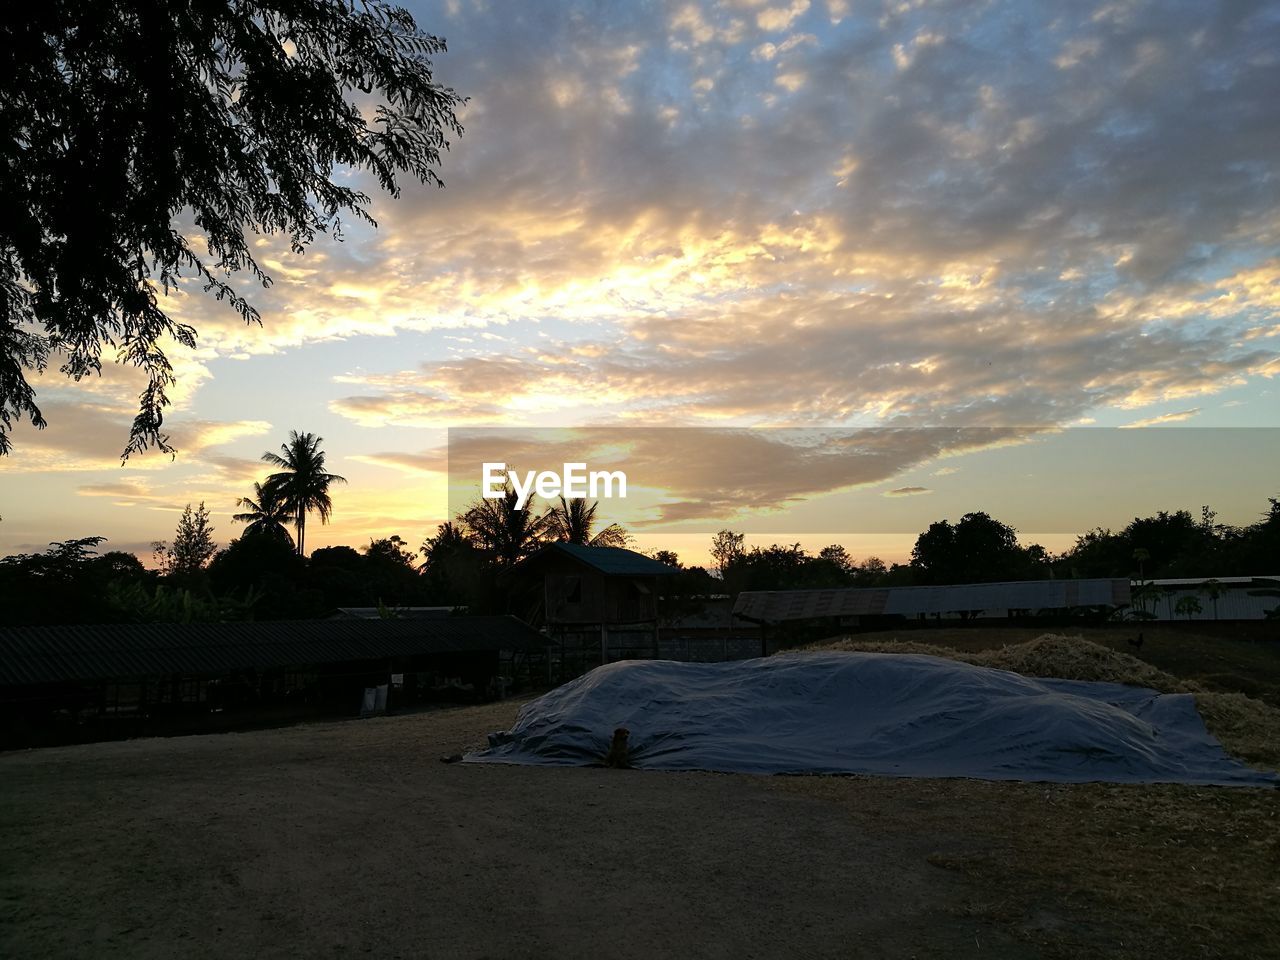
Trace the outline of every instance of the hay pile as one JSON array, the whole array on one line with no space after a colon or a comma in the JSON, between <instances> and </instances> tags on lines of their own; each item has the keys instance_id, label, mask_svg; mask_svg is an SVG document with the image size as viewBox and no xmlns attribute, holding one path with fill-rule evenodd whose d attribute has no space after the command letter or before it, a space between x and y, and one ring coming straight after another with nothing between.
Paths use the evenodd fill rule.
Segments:
<instances>
[{"instance_id":1,"label":"hay pile","mask_svg":"<svg viewBox=\"0 0 1280 960\"><path fill-rule=\"evenodd\" d=\"M851 637L805 648L811 650L838 650L931 655L1036 677L1109 682L1150 688L1167 693L1194 693L1197 706L1210 732L1223 744L1227 751L1257 767L1280 771L1280 710L1242 694L1206 691L1201 685L1160 670L1135 657L1076 636L1046 634L1027 642L976 652L968 652L941 646L914 642L861 641Z\"/></svg>"},{"instance_id":2,"label":"hay pile","mask_svg":"<svg viewBox=\"0 0 1280 960\"><path fill-rule=\"evenodd\" d=\"M1030 676L1090 681L1114 682L1151 688L1169 693L1195 692L1199 687L1156 668L1133 656L1081 638L1047 634L1025 643L988 650L975 655L975 662L985 666L1008 670Z\"/></svg>"},{"instance_id":3,"label":"hay pile","mask_svg":"<svg viewBox=\"0 0 1280 960\"><path fill-rule=\"evenodd\" d=\"M1207 692L1197 691L1195 695L1197 707L1209 730L1229 752L1258 768L1280 770L1280 711L1262 702L1235 692Z\"/></svg>"}]
</instances>

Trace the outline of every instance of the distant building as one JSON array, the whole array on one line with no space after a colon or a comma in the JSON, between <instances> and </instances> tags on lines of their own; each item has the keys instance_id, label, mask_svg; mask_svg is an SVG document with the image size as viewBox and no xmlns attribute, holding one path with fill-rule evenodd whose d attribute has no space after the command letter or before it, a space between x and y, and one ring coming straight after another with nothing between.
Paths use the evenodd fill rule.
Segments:
<instances>
[{"instance_id":1,"label":"distant building","mask_svg":"<svg viewBox=\"0 0 1280 960\"><path fill-rule=\"evenodd\" d=\"M1143 598L1140 592L1133 605L1142 605L1160 621L1234 621L1267 619L1268 613L1280 607L1280 576L1161 579L1147 582L1154 587L1153 595ZM1196 604L1185 603L1179 607L1184 598L1191 598Z\"/></svg>"},{"instance_id":2,"label":"distant building","mask_svg":"<svg viewBox=\"0 0 1280 960\"><path fill-rule=\"evenodd\" d=\"M659 658L678 661L709 662L743 659L760 656L762 651L760 625L735 614L733 598L725 594L719 595L672 598L679 607L662 617L659 630Z\"/></svg>"},{"instance_id":3,"label":"distant building","mask_svg":"<svg viewBox=\"0 0 1280 960\"><path fill-rule=\"evenodd\" d=\"M677 569L624 548L582 546L555 542L522 561L517 570L524 577L541 581L542 601L533 620L535 626L542 626L549 641L548 680L574 677L598 665L623 659L655 657L659 646L659 580L679 573Z\"/></svg>"},{"instance_id":4,"label":"distant building","mask_svg":"<svg viewBox=\"0 0 1280 960\"><path fill-rule=\"evenodd\" d=\"M1008 618L1067 611L1090 612L1103 616L1130 603L1130 582L1126 579L1092 579L1088 580L1056 580L881 588L844 588L779 591L748 591L740 594L734 607L734 616L763 625L810 620L836 620L841 626L854 627L882 623L890 619L935 617L941 619Z\"/></svg>"}]
</instances>

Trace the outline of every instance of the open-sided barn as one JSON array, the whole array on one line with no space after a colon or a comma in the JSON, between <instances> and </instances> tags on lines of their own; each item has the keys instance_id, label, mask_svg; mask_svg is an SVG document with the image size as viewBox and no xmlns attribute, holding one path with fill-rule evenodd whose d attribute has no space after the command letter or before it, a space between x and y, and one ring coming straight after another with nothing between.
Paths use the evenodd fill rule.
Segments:
<instances>
[{"instance_id":1,"label":"open-sided barn","mask_svg":"<svg viewBox=\"0 0 1280 960\"><path fill-rule=\"evenodd\" d=\"M353 715L362 709L366 689L385 688L385 705L393 709L444 699L481 699L501 693L519 660L542 651L545 640L521 620L505 617L168 624L129 624L0 628L0 746L210 729L245 723L281 721L317 714Z\"/></svg>"},{"instance_id":2,"label":"open-sided barn","mask_svg":"<svg viewBox=\"0 0 1280 960\"><path fill-rule=\"evenodd\" d=\"M1181 621L1238 621L1261 620L1276 616L1280 605L1280 576L1160 579L1146 582L1147 589L1141 599L1144 607L1156 620Z\"/></svg>"},{"instance_id":3,"label":"open-sided barn","mask_svg":"<svg viewBox=\"0 0 1280 960\"><path fill-rule=\"evenodd\" d=\"M750 591L739 594L733 615L752 622L766 624L838 618L846 625L857 625L860 621L888 617L1008 617L1045 611L1060 611L1090 608L1100 610L1115 609L1130 603L1130 582L1126 579L1083 579L1009 582L887 588L848 588L778 591Z\"/></svg>"}]
</instances>

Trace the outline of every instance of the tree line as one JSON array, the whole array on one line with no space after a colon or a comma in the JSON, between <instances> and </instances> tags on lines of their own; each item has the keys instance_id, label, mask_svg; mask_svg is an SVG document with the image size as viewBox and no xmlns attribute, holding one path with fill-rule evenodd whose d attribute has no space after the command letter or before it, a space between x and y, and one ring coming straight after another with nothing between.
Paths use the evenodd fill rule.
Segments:
<instances>
[{"instance_id":1,"label":"tree line","mask_svg":"<svg viewBox=\"0 0 1280 960\"><path fill-rule=\"evenodd\" d=\"M621 525L599 523L598 504L579 499L521 506L510 485L502 497L477 500L425 539L416 551L398 535L376 538L359 549L337 545L304 553L306 522L312 514L326 524L334 512L330 488L347 480L327 470L321 437L293 430L278 452L266 451L261 459L274 470L236 502L240 535L219 550L206 504L185 508L172 541L154 542L152 569L131 552L98 550L105 538L94 536L52 544L44 553L0 557L0 590L9 623L174 622L257 619L303 619L327 616L339 607L378 607L389 617L402 607L433 605L464 607L474 613L530 613L537 595L512 574L513 567L550 542L623 548L633 541ZM683 609L695 598L751 590L902 586L1064 578L1125 577L1140 580L1274 574L1280 547L1280 499L1272 498L1258 521L1240 528L1221 524L1213 510L1160 512L1134 520L1119 531L1097 527L1079 536L1071 548L1056 556L1038 544L1022 544L1015 529L980 511L933 523L917 537L909 562L889 565L874 556L857 560L839 543L810 554L797 543L746 547L743 533L722 529L711 541L711 568L684 564L672 550L651 550L652 557L681 570L666 586L668 608Z\"/></svg>"}]
</instances>

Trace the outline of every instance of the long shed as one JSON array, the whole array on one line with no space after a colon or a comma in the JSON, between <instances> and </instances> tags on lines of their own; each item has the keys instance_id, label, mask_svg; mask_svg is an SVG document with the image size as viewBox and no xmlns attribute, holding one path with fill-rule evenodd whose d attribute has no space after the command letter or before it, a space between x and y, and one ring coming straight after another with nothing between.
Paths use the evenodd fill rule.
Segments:
<instances>
[{"instance_id":1,"label":"long shed","mask_svg":"<svg viewBox=\"0 0 1280 960\"><path fill-rule=\"evenodd\" d=\"M1082 579L1008 582L887 588L848 588L778 591L748 591L740 594L734 606L734 615L755 623L770 624L801 620L862 618L888 616L969 615L1006 617L1020 611L1031 612L1080 608L1116 608L1130 603L1130 585L1128 579Z\"/></svg>"},{"instance_id":2,"label":"long shed","mask_svg":"<svg viewBox=\"0 0 1280 960\"><path fill-rule=\"evenodd\" d=\"M441 618L421 620L331 620L222 623L77 625L0 628L0 744L19 745L39 728L76 727L44 740L94 739L91 728L109 727L129 735L226 726L233 719L243 722L304 716L308 713L352 714L358 711L366 688L387 686L392 705L408 706L438 699L483 699L486 694L502 691L516 661L542 651L544 639L514 616Z\"/></svg>"},{"instance_id":3,"label":"long shed","mask_svg":"<svg viewBox=\"0 0 1280 960\"><path fill-rule=\"evenodd\" d=\"M1280 615L1280 575L1270 576L1160 579L1146 582L1152 587L1149 597L1144 598L1145 607L1157 620L1178 621L1238 621L1261 620Z\"/></svg>"}]
</instances>

